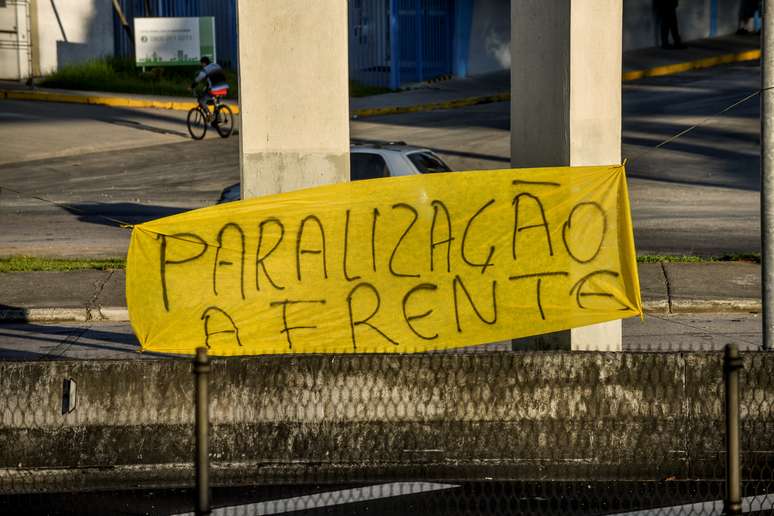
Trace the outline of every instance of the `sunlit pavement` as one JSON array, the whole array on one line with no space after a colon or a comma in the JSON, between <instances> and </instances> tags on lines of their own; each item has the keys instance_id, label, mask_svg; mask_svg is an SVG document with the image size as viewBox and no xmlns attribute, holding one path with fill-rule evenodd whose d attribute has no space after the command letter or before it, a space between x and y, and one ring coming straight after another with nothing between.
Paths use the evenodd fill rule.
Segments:
<instances>
[{"instance_id":1,"label":"sunlit pavement","mask_svg":"<svg viewBox=\"0 0 774 516\"><path fill-rule=\"evenodd\" d=\"M0 101L0 139L14 144L4 147L3 160L16 161L47 153L75 155L38 161L0 165L0 246L5 254L32 254L58 256L124 256L130 232L108 226L94 214L106 214L132 223L214 203L223 188L239 180L238 135L225 140L214 137L198 143L185 137L184 112L118 109L92 106ZM680 253L715 255L733 252L753 252L759 250L759 103L755 98L715 119L705 119L759 88L760 78L757 65L739 64L624 84L623 89L623 157L627 159L637 249L641 252ZM502 102L464 108L370 118L351 122L351 137L374 140L398 140L435 149L457 170L493 169L510 167L509 103ZM76 206L87 213L77 213L18 196L1 187L12 188ZM658 150L652 150L658 143L697 122L705 125Z\"/></svg>"},{"instance_id":2,"label":"sunlit pavement","mask_svg":"<svg viewBox=\"0 0 774 516\"><path fill-rule=\"evenodd\" d=\"M149 359L169 358L173 356L146 352L141 353L129 323L102 323L4 324L0 324L0 360L58 360ZM641 321L635 317L623 321L623 345L625 351L719 351L729 342L736 342L742 350L758 349L761 344L761 323L759 314L691 314L647 316ZM487 348L467 348L464 352L492 351L502 352L511 348L498 344Z\"/></svg>"}]
</instances>

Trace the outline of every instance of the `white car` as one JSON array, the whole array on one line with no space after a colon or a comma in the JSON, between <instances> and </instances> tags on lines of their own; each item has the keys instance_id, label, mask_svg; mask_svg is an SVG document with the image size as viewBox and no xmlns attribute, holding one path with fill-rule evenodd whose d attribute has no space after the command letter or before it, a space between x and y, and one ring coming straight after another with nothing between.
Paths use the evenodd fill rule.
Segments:
<instances>
[{"instance_id":1,"label":"white car","mask_svg":"<svg viewBox=\"0 0 774 516\"><path fill-rule=\"evenodd\" d=\"M394 176L404 176L429 173L450 172L449 166L438 156L429 149L407 145L403 142L377 142L371 143L359 142L351 144L350 151L350 177L352 181ZM241 184L237 183L226 188L222 192L218 203L235 201L241 198Z\"/></svg>"}]
</instances>

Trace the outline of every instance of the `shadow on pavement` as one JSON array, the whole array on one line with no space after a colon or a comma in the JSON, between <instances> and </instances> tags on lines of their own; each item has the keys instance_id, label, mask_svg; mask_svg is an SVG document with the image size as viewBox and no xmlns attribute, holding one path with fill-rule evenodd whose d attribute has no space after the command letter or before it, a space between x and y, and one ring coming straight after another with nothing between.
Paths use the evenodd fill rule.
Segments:
<instances>
[{"instance_id":1,"label":"shadow on pavement","mask_svg":"<svg viewBox=\"0 0 774 516\"><path fill-rule=\"evenodd\" d=\"M160 218L185 212L188 208L148 205L136 203L119 202L117 203L70 203L60 206L66 211L78 217L78 221L96 224L114 226L120 225L118 221L131 224L139 224Z\"/></svg>"},{"instance_id":2,"label":"shadow on pavement","mask_svg":"<svg viewBox=\"0 0 774 516\"><path fill-rule=\"evenodd\" d=\"M178 355L150 352L140 352L140 346L136 337L131 331L110 331L103 322L96 326L88 322L68 324L44 324L20 321L0 324L0 361L31 361L54 360L139 359L182 358ZM23 308L0 304L0 313L7 311L24 313Z\"/></svg>"}]
</instances>

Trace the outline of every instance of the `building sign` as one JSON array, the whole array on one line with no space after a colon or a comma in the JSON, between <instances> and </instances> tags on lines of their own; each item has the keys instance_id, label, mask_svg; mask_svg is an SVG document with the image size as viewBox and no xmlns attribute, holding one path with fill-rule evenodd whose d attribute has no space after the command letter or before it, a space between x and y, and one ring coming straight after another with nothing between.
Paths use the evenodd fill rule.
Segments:
<instances>
[{"instance_id":1,"label":"building sign","mask_svg":"<svg viewBox=\"0 0 774 516\"><path fill-rule=\"evenodd\" d=\"M214 17L158 17L154 18L135 18L134 25L136 64L140 66L173 66L198 65L201 57L206 55L215 63L215 22Z\"/></svg>"},{"instance_id":2,"label":"building sign","mask_svg":"<svg viewBox=\"0 0 774 516\"><path fill-rule=\"evenodd\" d=\"M305 353L416 352L474 345L556 331L642 314L624 166L599 166L424 174L329 185L204 208L134 226L127 262L127 301L133 328L144 350L171 353L194 353L197 346L207 346L214 355Z\"/></svg>"}]
</instances>

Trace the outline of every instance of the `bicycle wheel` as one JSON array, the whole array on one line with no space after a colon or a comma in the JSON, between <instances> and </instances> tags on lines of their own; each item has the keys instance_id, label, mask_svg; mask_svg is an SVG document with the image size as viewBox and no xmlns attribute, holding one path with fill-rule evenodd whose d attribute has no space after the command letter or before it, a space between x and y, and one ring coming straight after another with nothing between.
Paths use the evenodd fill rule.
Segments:
<instances>
[{"instance_id":1,"label":"bicycle wheel","mask_svg":"<svg viewBox=\"0 0 774 516\"><path fill-rule=\"evenodd\" d=\"M228 106L224 104L217 106L215 113L215 123L214 125L219 135L223 138L230 136L233 130L233 116L232 112Z\"/></svg>"},{"instance_id":2,"label":"bicycle wheel","mask_svg":"<svg viewBox=\"0 0 774 516\"><path fill-rule=\"evenodd\" d=\"M200 107L194 107L189 110L187 117L187 126L189 133L193 139L200 140L206 135L207 129L207 123L205 114L202 111Z\"/></svg>"}]
</instances>

